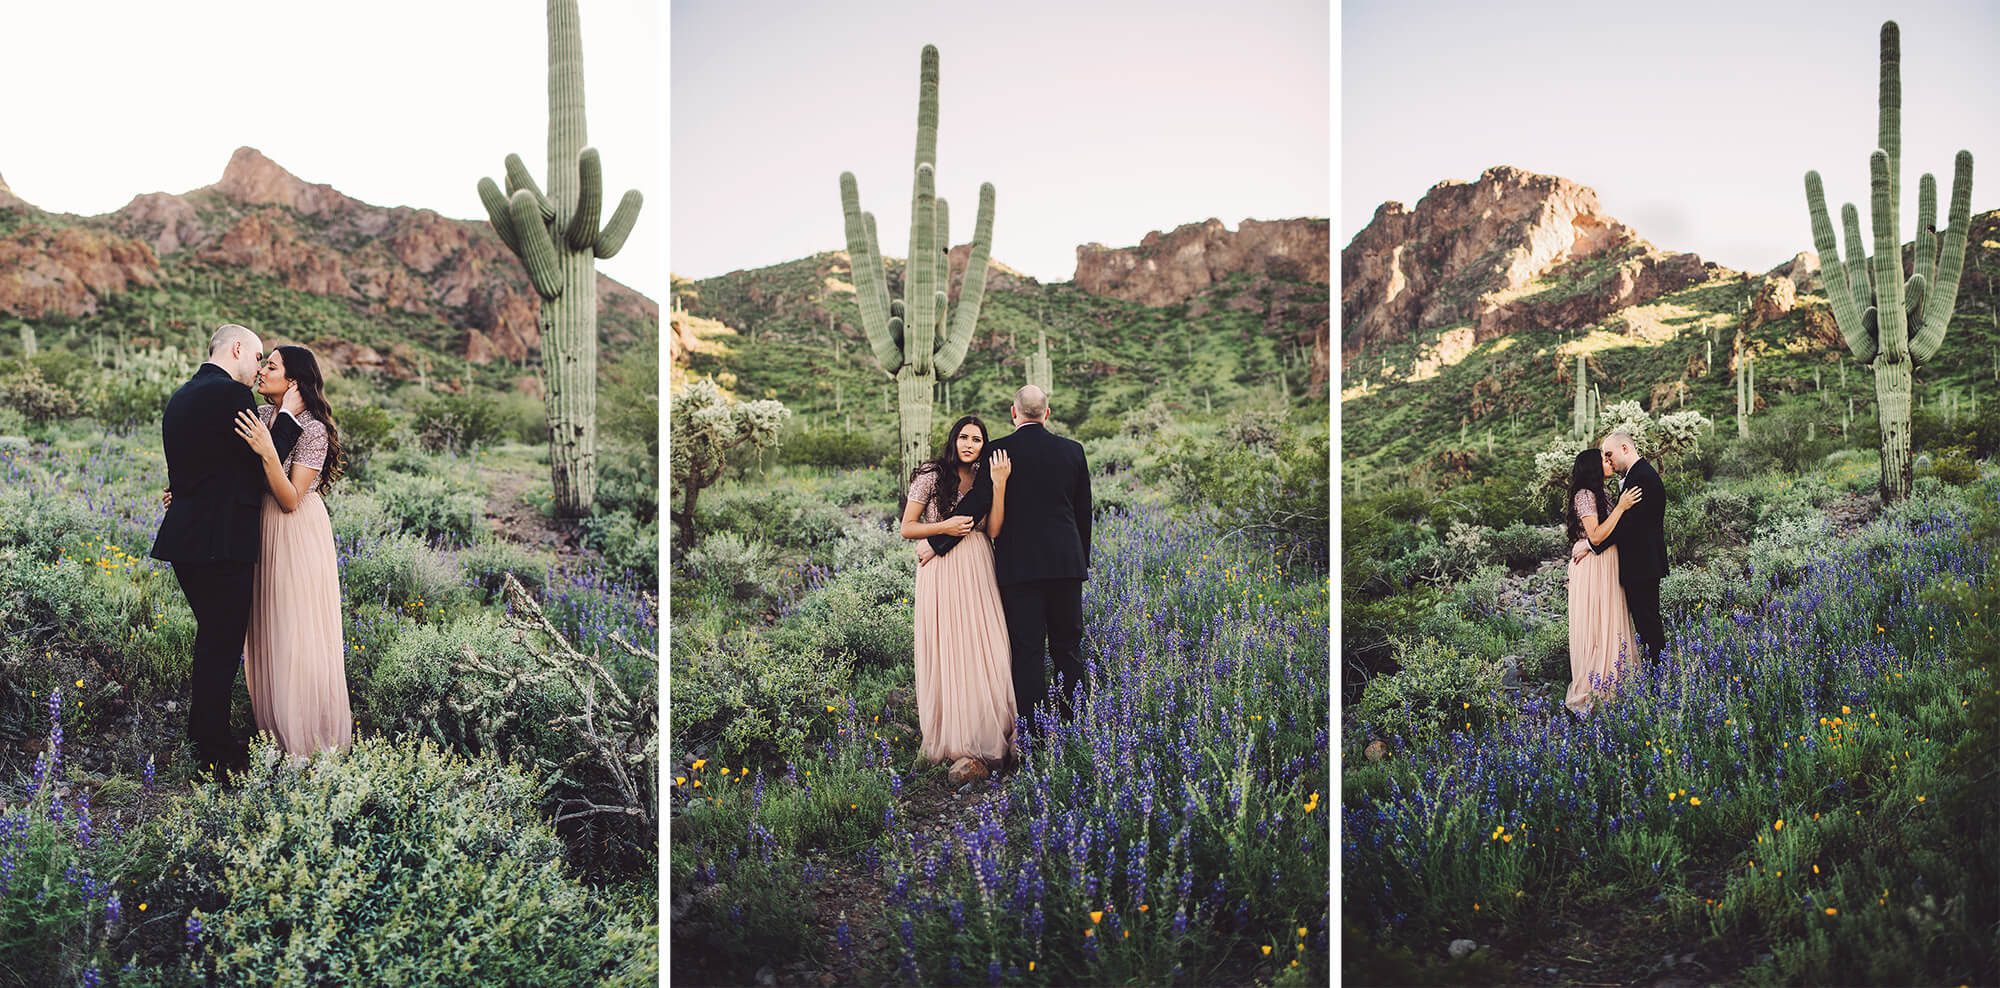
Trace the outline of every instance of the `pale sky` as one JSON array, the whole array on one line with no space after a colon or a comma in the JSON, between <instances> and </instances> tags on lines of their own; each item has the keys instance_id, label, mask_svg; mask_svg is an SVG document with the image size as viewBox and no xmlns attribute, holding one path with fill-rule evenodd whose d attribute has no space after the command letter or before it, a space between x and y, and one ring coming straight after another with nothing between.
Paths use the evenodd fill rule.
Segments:
<instances>
[{"instance_id":1,"label":"pale sky","mask_svg":"<svg viewBox=\"0 0 2000 988\"><path fill-rule=\"evenodd\" d=\"M1070 281L1079 244L1134 245L1148 232L1215 217L1233 229L1245 218L1330 217L1330 29L1328 0L1058 2L1039 0L1000 4L800 3L773 0L676 0L672 5L672 269L683 276L706 277L845 248L838 175L855 171L864 209L874 212L886 254L907 253L919 62L926 42L940 48L939 192L950 201L953 242L969 241L981 182L997 186L993 258L1045 281Z\"/></svg>"},{"instance_id":2,"label":"pale sky","mask_svg":"<svg viewBox=\"0 0 2000 988\"><path fill-rule=\"evenodd\" d=\"M1837 225L1839 204L1854 201L1868 224L1868 155L1876 144L1879 28L1891 16L1900 25L1903 93L1902 237L1913 238L1919 175L1937 175L1940 227L1945 221L1956 151L1974 154L1973 212L2000 206L2000 89L1990 69L2000 42L2000 4L1911 0L1889 4L1831 0L1689 0L1670 4L1529 3L1345 0L1341 10L1341 199L1335 249L1345 246L1386 199L1414 208L1427 189L1442 179L1475 180L1487 166L1505 164L1568 178L1596 189L1604 210L1662 248L1695 253L1737 270L1764 271L1813 246L1802 176L1819 169Z\"/></svg>"},{"instance_id":3,"label":"pale sky","mask_svg":"<svg viewBox=\"0 0 2000 988\"><path fill-rule=\"evenodd\" d=\"M486 220L475 186L482 175L502 180L504 155L519 152L542 186L547 188L546 10L541 0L350 0L336 5L242 0L163 3L153 0L6 0L2 29L9 41L0 68L0 172L19 197L47 210L92 215L114 211L142 192L182 193L217 182L236 147L254 146L293 174L375 205L429 208L450 218ZM657 300L665 298L665 14L657 0L581 0L588 138L602 152L606 217L624 190L637 187L647 200L626 247L599 270Z\"/></svg>"}]
</instances>

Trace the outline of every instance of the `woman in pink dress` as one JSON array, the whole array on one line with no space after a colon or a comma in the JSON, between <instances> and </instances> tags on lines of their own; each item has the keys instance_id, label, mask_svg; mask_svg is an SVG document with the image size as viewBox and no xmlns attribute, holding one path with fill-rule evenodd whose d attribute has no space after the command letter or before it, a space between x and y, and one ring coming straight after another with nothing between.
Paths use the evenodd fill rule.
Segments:
<instances>
[{"instance_id":1,"label":"woman in pink dress","mask_svg":"<svg viewBox=\"0 0 2000 988\"><path fill-rule=\"evenodd\" d=\"M351 743L352 719L344 668L342 607L335 546L323 495L341 475L343 463L338 433L324 396L323 378L314 355L302 346L277 346L260 369L257 389L270 403L238 416L237 433L261 457L268 489L262 508L260 558L254 575L252 608L245 644L245 672L256 724L290 754L304 757L323 749L344 749ZM287 459L279 460L268 427L278 413L293 415L304 429Z\"/></svg>"},{"instance_id":2,"label":"woman in pink dress","mask_svg":"<svg viewBox=\"0 0 2000 988\"><path fill-rule=\"evenodd\" d=\"M939 457L918 467L912 478L900 528L903 538L918 541L918 566L915 583L915 684L921 733L921 753L928 761L953 761L955 775L975 777L1005 761L1011 753L1016 715L1009 640L995 572L991 538L998 535L1003 521L1005 485L1012 468L1003 452L996 452L991 462L992 506L981 518L953 512L971 490L988 436L981 420L967 415L954 424ZM940 535L961 537L940 556L925 540Z\"/></svg>"},{"instance_id":3,"label":"woman in pink dress","mask_svg":"<svg viewBox=\"0 0 2000 988\"><path fill-rule=\"evenodd\" d=\"M1636 638L1624 591L1619 582L1617 547L1613 546L1596 555L1582 540L1598 545L1611 533L1629 507L1638 502L1642 494L1636 486L1625 489L1607 515L1604 479L1614 474L1610 456L1593 447L1579 453L1574 464L1566 511L1567 531L1573 545L1568 572L1569 639L1572 680L1564 703L1577 715L1587 715L1593 708L1593 691L1609 691L1619 673L1622 660L1636 656Z\"/></svg>"}]
</instances>

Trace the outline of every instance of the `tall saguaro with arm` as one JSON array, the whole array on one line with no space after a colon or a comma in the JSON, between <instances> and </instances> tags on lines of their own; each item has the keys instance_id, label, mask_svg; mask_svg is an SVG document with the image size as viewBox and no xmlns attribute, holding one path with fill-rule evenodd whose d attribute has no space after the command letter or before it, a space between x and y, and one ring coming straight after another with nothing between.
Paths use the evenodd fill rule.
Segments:
<instances>
[{"instance_id":1,"label":"tall saguaro with arm","mask_svg":"<svg viewBox=\"0 0 2000 988\"><path fill-rule=\"evenodd\" d=\"M1843 338L1859 363L1874 367L1881 436L1881 490L1885 502L1906 498L1912 485L1911 406L1914 366L1928 362L1939 350L1955 307L1969 228L1973 157L1965 149L1957 152L1947 230L1936 231L1936 181L1930 173L1922 175L1919 186L1918 225L1913 273L1905 280L1898 225L1900 202L1900 59L1898 26L1891 20L1881 27L1878 144L1870 156L1871 213L1874 255L1867 254L1855 205L1845 204L1841 213L1848 253L1843 261L1817 170L1805 175L1808 205L1825 288Z\"/></svg>"},{"instance_id":2,"label":"tall saguaro with arm","mask_svg":"<svg viewBox=\"0 0 2000 988\"><path fill-rule=\"evenodd\" d=\"M608 221L602 222L602 172L597 149L587 146L578 0L548 0L548 192L543 192L517 154L505 158L505 194L491 178L481 178L477 188L495 231L522 263L541 302L539 313L554 502L561 517L589 515L594 502L596 444L595 409L598 348L596 328L596 260L613 258L630 235L642 202L638 190L626 191Z\"/></svg>"},{"instance_id":3,"label":"tall saguaro with arm","mask_svg":"<svg viewBox=\"0 0 2000 988\"><path fill-rule=\"evenodd\" d=\"M922 51L911 231L901 299L891 299L873 215L861 210L857 182L852 172L841 173L840 184L845 230L860 314L871 350L883 370L897 381L902 469L906 478L928 457L935 382L953 377L963 362L979 317L990 250L995 191L990 183L982 184L971 253L956 312L948 312L948 203L936 195L936 152L938 117L938 49L927 45Z\"/></svg>"}]
</instances>

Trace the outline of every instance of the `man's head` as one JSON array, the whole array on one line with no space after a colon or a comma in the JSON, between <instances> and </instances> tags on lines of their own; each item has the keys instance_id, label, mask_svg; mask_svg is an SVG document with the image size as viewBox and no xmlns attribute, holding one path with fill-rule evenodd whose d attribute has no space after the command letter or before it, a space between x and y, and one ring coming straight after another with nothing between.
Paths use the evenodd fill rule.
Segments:
<instances>
[{"instance_id":1,"label":"man's head","mask_svg":"<svg viewBox=\"0 0 2000 988\"><path fill-rule=\"evenodd\" d=\"M1031 384L1023 387L1018 390L1010 410L1013 422L1017 427L1029 423L1040 423L1045 424L1049 415L1048 395L1039 387Z\"/></svg>"},{"instance_id":2,"label":"man's head","mask_svg":"<svg viewBox=\"0 0 2000 988\"><path fill-rule=\"evenodd\" d=\"M1615 469L1621 473L1628 470L1639 458L1631 436L1623 431L1608 434L1600 444L1600 449Z\"/></svg>"},{"instance_id":3,"label":"man's head","mask_svg":"<svg viewBox=\"0 0 2000 988\"><path fill-rule=\"evenodd\" d=\"M221 367L240 383L250 386L256 377L258 366L263 357L261 341L252 331L242 325L226 324L217 329L211 339L208 361Z\"/></svg>"}]
</instances>

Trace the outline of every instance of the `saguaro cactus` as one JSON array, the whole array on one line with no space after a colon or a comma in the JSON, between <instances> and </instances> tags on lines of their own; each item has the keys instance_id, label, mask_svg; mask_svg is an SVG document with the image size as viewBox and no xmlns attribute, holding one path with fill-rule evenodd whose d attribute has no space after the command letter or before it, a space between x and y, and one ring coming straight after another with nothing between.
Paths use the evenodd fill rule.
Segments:
<instances>
[{"instance_id":1,"label":"saguaro cactus","mask_svg":"<svg viewBox=\"0 0 2000 988\"><path fill-rule=\"evenodd\" d=\"M873 214L861 211L857 181L852 172L841 173L840 184L845 230L861 321L873 354L883 370L897 381L902 469L906 477L928 458L935 382L953 377L960 368L974 333L982 301L990 249L995 190L990 183L982 184L972 247L956 313L948 313L949 233L947 202L936 195L936 148L938 117L938 51L933 45L922 49L911 233L901 299L891 299Z\"/></svg>"},{"instance_id":2,"label":"saguaro cactus","mask_svg":"<svg viewBox=\"0 0 2000 988\"><path fill-rule=\"evenodd\" d=\"M1877 148L1870 155L1871 216L1875 254L1867 256L1856 207L1847 203L1841 211L1848 255L1842 260L1817 170L1805 175L1808 206L1826 291L1843 338L1859 363L1874 367L1881 437L1881 489L1885 502L1907 497L1912 479L1910 420L1914 365L1929 362L1941 345L1956 302L1969 228L1972 157L1965 149L1957 152L1948 227L1941 236L1936 229L1936 182L1928 172L1920 178L1914 272L1904 279L1899 229L1900 119L1899 30L1890 20L1881 27Z\"/></svg>"},{"instance_id":3,"label":"saguaro cactus","mask_svg":"<svg viewBox=\"0 0 2000 988\"><path fill-rule=\"evenodd\" d=\"M1573 411L1572 436L1579 440L1588 438L1589 428L1588 412L1589 398L1587 390L1587 364L1584 355L1577 354L1576 389Z\"/></svg>"},{"instance_id":4,"label":"saguaro cactus","mask_svg":"<svg viewBox=\"0 0 2000 988\"><path fill-rule=\"evenodd\" d=\"M587 146L579 14L576 0L548 0L548 192L543 193L518 154L505 157L506 193L490 178L481 178L477 188L495 231L522 262L541 301L539 314L554 500L559 516L587 516L594 503L596 435L594 422L598 349L596 326L596 260L614 257L629 236L641 207L641 193L626 191L608 221L601 226L602 167L597 150Z\"/></svg>"},{"instance_id":5,"label":"saguaro cactus","mask_svg":"<svg viewBox=\"0 0 2000 988\"><path fill-rule=\"evenodd\" d=\"M1047 350L1045 332L1038 332L1039 346L1037 353L1029 355L1026 368L1026 383L1040 387L1045 394L1053 394L1052 367Z\"/></svg>"},{"instance_id":6,"label":"saguaro cactus","mask_svg":"<svg viewBox=\"0 0 2000 988\"><path fill-rule=\"evenodd\" d=\"M1739 438L1749 438L1749 419L1754 410L1754 356L1746 351L1739 360L1736 376L1737 400L1737 421Z\"/></svg>"}]
</instances>

